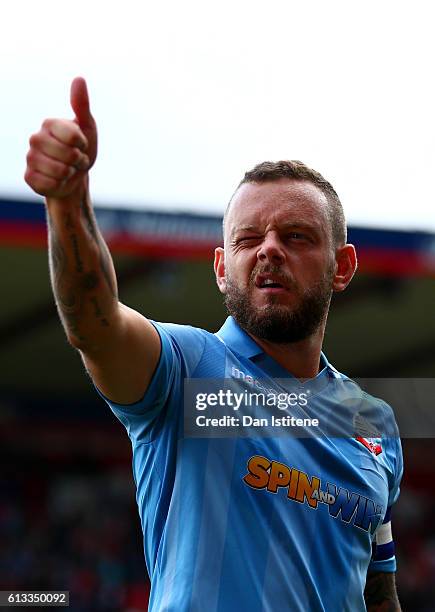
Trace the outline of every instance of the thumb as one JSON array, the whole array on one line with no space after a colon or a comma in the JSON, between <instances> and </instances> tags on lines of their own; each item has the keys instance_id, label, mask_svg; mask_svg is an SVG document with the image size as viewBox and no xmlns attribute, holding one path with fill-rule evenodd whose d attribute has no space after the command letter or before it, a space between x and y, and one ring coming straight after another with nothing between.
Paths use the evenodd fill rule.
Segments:
<instances>
[{"instance_id":1,"label":"thumb","mask_svg":"<svg viewBox=\"0 0 435 612\"><path fill-rule=\"evenodd\" d=\"M70 103L75 115L75 117L79 127L84 128L89 127L94 125L94 121L90 111L89 97L85 79L81 77L76 77L71 84Z\"/></svg>"}]
</instances>

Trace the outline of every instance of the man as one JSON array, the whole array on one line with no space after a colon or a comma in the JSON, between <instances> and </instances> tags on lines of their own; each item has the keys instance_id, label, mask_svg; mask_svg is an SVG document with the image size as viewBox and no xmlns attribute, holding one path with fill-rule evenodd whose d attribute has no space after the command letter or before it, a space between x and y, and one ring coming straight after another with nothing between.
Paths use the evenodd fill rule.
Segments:
<instances>
[{"instance_id":1,"label":"man","mask_svg":"<svg viewBox=\"0 0 435 612\"><path fill-rule=\"evenodd\" d=\"M389 510L397 498L402 471L401 444L397 436L340 435L334 424L332 437L322 427L313 435L307 424L323 418L330 426L338 415L347 414L340 383L349 380L330 365L321 350L332 292L345 290L357 267L354 247L346 243L346 230L341 205L330 183L299 162L262 163L246 175L231 199L224 219L224 248L215 249L215 276L231 316L217 335L187 326L154 323L118 301L115 274L110 255L95 222L88 190L88 174L97 154L97 134L84 79L74 79L70 95L75 120L48 119L31 139L25 178L30 187L46 198L51 279L58 309L69 342L79 350L94 384L126 427L133 445L133 468L148 571L151 579L150 610L280 611L313 611L400 610L394 583L395 564ZM236 433L240 418L226 422L225 435L213 435L213 418L207 434L189 432L188 400L183 408L183 385L231 379L243 384L246 399L252 389L273 400L280 394L292 399L290 414L307 416L300 436ZM361 395L375 421L395 425L391 409L378 399ZM205 393L209 400L209 413L218 395Z\"/></svg>"}]
</instances>

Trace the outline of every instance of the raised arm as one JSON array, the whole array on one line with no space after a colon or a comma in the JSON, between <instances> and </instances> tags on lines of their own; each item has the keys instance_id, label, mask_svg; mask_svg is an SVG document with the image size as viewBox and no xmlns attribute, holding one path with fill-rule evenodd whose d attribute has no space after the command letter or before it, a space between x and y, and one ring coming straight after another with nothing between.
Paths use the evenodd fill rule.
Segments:
<instances>
[{"instance_id":1,"label":"raised arm","mask_svg":"<svg viewBox=\"0 0 435 612\"><path fill-rule=\"evenodd\" d=\"M116 276L111 256L96 223L89 193L89 171L95 161L97 152L97 128L90 111L87 89L84 79L76 78L71 85L71 105L75 116L73 120L59 119L46 119L39 131L30 138L25 180L34 191L46 198L49 244L50 277L58 311L70 344L79 350L86 367L99 389L111 400L118 403L131 403L140 399L146 390L158 361L160 353L160 339L153 325L143 316L118 301Z\"/></svg>"}]
</instances>

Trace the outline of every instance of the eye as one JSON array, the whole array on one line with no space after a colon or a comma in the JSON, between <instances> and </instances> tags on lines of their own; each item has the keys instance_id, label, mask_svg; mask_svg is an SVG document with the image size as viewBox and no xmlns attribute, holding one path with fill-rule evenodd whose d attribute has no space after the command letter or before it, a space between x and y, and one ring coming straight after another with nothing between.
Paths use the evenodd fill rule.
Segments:
<instances>
[{"instance_id":1,"label":"eye","mask_svg":"<svg viewBox=\"0 0 435 612\"><path fill-rule=\"evenodd\" d=\"M315 243L315 238L311 232L299 231L293 231L286 234L286 240L297 244L301 243L302 244L308 243L312 244Z\"/></svg>"},{"instance_id":2,"label":"eye","mask_svg":"<svg viewBox=\"0 0 435 612\"><path fill-rule=\"evenodd\" d=\"M243 243L248 243L248 244L259 240L260 239L259 236L242 236L244 237L240 237L237 241L238 244Z\"/></svg>"}]
</instances>

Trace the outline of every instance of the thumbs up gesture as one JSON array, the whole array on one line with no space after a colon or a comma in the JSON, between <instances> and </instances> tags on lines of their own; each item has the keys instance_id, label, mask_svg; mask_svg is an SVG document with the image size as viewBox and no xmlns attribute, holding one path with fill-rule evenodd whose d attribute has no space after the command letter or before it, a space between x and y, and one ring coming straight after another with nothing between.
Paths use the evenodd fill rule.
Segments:
<instances>
[{"instance_id":1,"label":"thumbs up gesture","mask_svg":"<svg viewBox=\"0 0 435 612\"><path fill-rule=\"evenodd\" d=\"M97 153L97 130L95 121L90 112L89 99L85 80L79 77L73 80L71 87L71 106L75 116L73 120L59 119L46 119L38 132L32 135L29 141L30 147L27 157L27 165L24 177L26 182L36 193L48 197L62 199L82 190L85 184L87 173L95 161Z\"/></svg>"}]
</instances>

